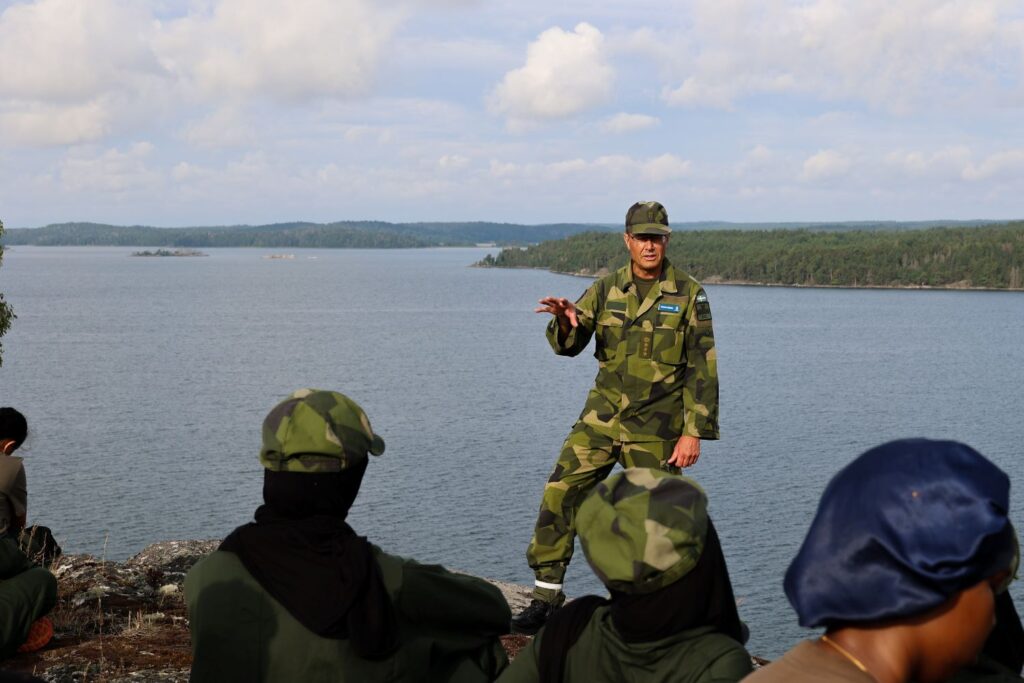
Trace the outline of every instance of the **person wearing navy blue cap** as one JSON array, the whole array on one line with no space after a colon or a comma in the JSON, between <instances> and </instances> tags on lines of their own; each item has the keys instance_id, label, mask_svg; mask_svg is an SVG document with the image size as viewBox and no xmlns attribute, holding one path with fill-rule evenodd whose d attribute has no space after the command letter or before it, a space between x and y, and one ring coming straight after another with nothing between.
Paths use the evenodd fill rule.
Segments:
<instances>
[{"instance_id":1,"label":"person wearing navy blue cap","mask_svg":"<svg viewBox=\"0 0 1024 683\"><path fill-rule=\"evenodd\" d=\"M975 660L995 622L995 600L1013 578L1020 557L1016 534L1008 518L1009 480L1006 474L974 449L958 442L911 439L889 442L866 452L840 471L827 486L803 544L785 575L784 588L802 627L826 629L819 639L801 642L780 659L746 678L753 683L839 681L866 683L938 683Z\"/></svg>"}]
</instances>

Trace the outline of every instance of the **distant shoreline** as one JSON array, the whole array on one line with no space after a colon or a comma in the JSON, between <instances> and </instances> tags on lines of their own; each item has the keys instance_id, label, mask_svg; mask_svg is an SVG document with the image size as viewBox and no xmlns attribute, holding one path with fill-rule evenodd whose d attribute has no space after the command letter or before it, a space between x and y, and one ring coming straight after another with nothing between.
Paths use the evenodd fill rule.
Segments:
<instances>
[{"instance_id":1,"label":"distant shoreline","mask_svg":"<svg viewBox=\"0 0 1024 683\"><path fill-rule=\"evenodd\" d=\"M751 287L762 288L840 289L855 290L904 290L1002 292L1024 292L1024 288L1002 288L978 287L954 284L941 286L923 285L841 285L819 284L791 284L719 279L713 276L699 281L702 285ZM602 277L607 273L595 274L584 272L578 272L560 271L541 267L525 266L488 266L474 263L473 267L513 270L537 270L557 274L594 280Z\"/></svg>"},{"instance_id":2,"label":"distant shoreline","mask_svg":"<svg viewBox=\"0 0 1024 683\"><path fill-rule=\"evenodd\" d=\"M452 244L444 245L401 246L396 247L374 246L285 246L280 248L300 250L334 251L357 250L361 251L368 250L390 251L399 250L424 250L457 249L471 250L516 248L520 245L488 245ZM46 249L53 248L139 249L139 247L155 249L169 249L152 245L94 244L34 244L20 243L12 245L5 244L0 239L0 249L4 252L12 252L25 247ZM279 248L274 246L254 245L217 245L203 248L212 250L227 249L266 250L270 251ZM204 251L200 255L209 256Z\"/></svg>"}]
</instances>

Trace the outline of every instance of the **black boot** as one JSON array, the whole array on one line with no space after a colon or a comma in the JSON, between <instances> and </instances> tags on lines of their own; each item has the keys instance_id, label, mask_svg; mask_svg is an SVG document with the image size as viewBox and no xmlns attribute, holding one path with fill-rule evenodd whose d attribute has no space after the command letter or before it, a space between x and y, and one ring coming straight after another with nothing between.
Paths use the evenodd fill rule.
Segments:
<instances>
[{"instance_id":1,"label":"black boot","mask_svg":"<svg viewBox=\"0 0 1024 683\"><path fill-rule=\"evenodd\" d=\"M519 614L512 618L511 624L513 634L534 635L541 629L552 614L559 609L565 598L555 603L543 601L534 597L529 605Z\"/></svg>"}]
</instances>

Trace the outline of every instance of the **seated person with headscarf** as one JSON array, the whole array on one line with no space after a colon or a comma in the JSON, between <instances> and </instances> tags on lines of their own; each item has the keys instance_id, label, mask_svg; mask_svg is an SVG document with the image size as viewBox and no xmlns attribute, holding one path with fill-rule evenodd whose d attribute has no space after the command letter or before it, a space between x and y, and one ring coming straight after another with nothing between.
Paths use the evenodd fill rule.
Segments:
<instances>
[{"instance_id":1,"label":"seated person with headscarf","mask_svg":"<svg viewBox=\"0 0 1024 683\"><path fill-rule=\"evenodd\" d=\"M577 530L587 561L610 592L610 599L588 596L575 600L556 612L499 679L499 683L555 682L577 683L671 681L698 683L738 681L751 671L751 658L740 643L745 641L745 628L740 620L718 536L708 514L705 493L690 479L656 469L630 468L599 484L583 503L577 517Z\"/></svg>"},{"instance_id":2,"label":"seated person with headscarf","mask_svg":"<svg viewBox=\"0 0 1024 683\"><path fill-rule=\"evenodd\" d=\"M370 455L383 454L384 444L359 406L341 393L307 389L298 391L272 409L264 422L260 460L264 468L263 505L255 511L255 522L239 527L225 539L218 550L195 565L184 581L193 649L192 682L260 681L454 681L471 683L493 680L508 662L498 636L508 632L511 614L499 589L482 580L387 554L354 532L344 520L358 492Z\"/></svg>"},{"instance_id":3,"label":"seated person with headscarf","mask_svg":"<svg viewBox=\"0 0 1024 683\"><path fill-rule=\"evenodd\" d=\"M839 472L826 487L805 540L785 575L784 588L802 627L826 629L820 638L803 642L749 678L752 683L840 681L855 683L935 683L946 679L976 659L994 625L996 596L1007 588L1018 563L1017 537L1008 517L1009 479L999 468L970 447L957 442L915 439L890 442L869 450Z\"/></svg>"}]
</instances>

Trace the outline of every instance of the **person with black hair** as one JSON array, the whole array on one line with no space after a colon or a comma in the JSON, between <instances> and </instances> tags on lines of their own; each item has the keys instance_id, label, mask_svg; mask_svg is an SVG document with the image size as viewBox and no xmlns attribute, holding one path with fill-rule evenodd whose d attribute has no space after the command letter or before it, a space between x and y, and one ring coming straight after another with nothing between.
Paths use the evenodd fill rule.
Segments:
<instances>
[{"instance_id":1,"label":"person with black hair","mask_svg":"<svg viewBox=\"0 0 1024 683\"><path fill-rule=\"evenodd\" d=\"M53 635L53 625L46 616L56 604L57 584L53 575L30 560L19 546L17 536L24 529L27 509L27 487L22 459L13 455L25 440L28 432L26 419L18 410L3 406L0 410L0 660L20 651L31 651L43 647Z\"/></svg>"},{"instance_id":2,"label":"person with black hair","mask_svg":"<svg viewBox=\"0 0 1024 683\"><path fill-rule=\"evenodd\" d=\"M16 537L25 526L27 510L27 482L22 458L12 455L27 438L27 421L21 412L11 407L0 407L0 536L5 535Z\"/></svg>"}]
</instances>

